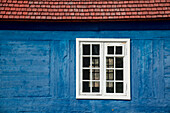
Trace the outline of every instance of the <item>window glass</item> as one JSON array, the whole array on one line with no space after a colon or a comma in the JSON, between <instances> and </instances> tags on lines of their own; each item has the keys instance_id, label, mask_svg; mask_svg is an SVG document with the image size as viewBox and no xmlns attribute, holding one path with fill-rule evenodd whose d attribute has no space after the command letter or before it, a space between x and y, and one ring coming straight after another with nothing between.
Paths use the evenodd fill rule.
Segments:
<instances>
[{"instance_id":1,"label":"window glass","mask_svg":"<svg viewBox=\"0 0 170 113\"><path fill-rule=\"evenodd\" d=\"M108 46L108 54L114 54L114 46Z\"/></svg>"},{"instance_id":2,"label":"window glass","mask_svg":"<svg viewBox=\"0 0 170 113\"><path fill-rule=\"evenodd\" d=\"M92 45L92 55L99 55L100 53L100 52L99 49L100 51L99 45Z\"/></svg>"},{"instance_id":3,"label":"window glass","mask_svg":"<svg viewBox=\"0 0 170 113\"><path fill-rule=\"evenodd\" d=\"M116 54L122 54L122 46L116 46Z\"/></svg>"},{"instance_id":4,"label":"window glass","mask_svg":"<svg viewBox=\"0 0 170 113\"><path fill-rule=\"evenodd\" d=\"M90 45L89 44L87 45L83 45L83 55L90 55Z\"/></svg>"}]
</instances>

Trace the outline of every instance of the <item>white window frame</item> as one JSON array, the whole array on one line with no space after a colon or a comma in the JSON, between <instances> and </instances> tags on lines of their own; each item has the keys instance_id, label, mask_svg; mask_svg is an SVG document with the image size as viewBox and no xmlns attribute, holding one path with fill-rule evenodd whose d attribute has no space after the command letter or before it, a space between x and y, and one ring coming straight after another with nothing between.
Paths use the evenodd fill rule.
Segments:
<instances>
[{"instance_id":1,"label":"white window frame","mask_svg":"<svg viewBox=\"0 0 170 113\"><path fill-rule=\"evenodd\" d=\"M76 99L110 99L125 100L129 100L131 99L130 92L130 39L125 39L107 38L76 38ZM80 82L81 76L81 71L82 62L80 62L81 58L81 56L80 55L82 50L81 45L83 43L94 44L99 43L100 45L100 81L100 93L80 93L82 92L80 87L81 85L81 80ZM124 84L124 93L106 93L105 88L106 90L106 84L105 73L106 68L103 63L105 63L106 62L104 57L106 56L106 47L104 47L108 44L112 45L116 44L117 46L118 44L122 45L124 49L123 50L124 62L124 78L123 82ZM103 50L105 51L101 51L101 47ZM101 74L102 72L103 74L102 76ZM101 61L101 59L102 59L104 60ZM115 74L114 75L115 77Z\"/></svg>"}]
</instances>

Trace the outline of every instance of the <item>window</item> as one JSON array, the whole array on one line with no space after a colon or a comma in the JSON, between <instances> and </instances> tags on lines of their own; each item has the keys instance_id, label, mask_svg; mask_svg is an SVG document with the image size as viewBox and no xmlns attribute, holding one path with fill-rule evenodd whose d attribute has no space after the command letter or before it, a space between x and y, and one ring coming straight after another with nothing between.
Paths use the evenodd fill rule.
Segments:
<instances>
[{"instance_id":1,"label":"window","mask_svg":"<svg viewBox=\"0 0 170 113\"><path fill-rule=\"evenodd\" d=\"M81 38L77 38L76 41L76 98L79 99L120 99L129 100L130 98L130 39L111 39Z\"/></svg>"}]
</instances>

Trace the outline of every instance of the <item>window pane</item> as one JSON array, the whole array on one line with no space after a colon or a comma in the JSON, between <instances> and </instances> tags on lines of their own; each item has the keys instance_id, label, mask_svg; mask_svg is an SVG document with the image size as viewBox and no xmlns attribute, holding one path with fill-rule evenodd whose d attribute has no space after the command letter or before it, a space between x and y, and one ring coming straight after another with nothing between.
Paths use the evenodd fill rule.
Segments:
<instances>
[{"instance_id":1,"label":"window pane","mask_svg":"<svg viewBox=\"0 0 170 113\"><path fill-rule=\"evenodd\" d=\"M123 57L116 57L116 68L123 68Z\"/></svg>"},{"instance_id":2,"label":"window pane","mask_svg":"<svg viewBox=\"0 0 170 113\"><path fill-rule=\"evenodd\" d=\"M92 92L99 92L100 88L100 83L98 82L92 82Z\"/></svg>"},{"instance_id":3,"label":"window pane","mask_svg":"<svg viewBox=\"0 0 170 113\"><path fill-rule=\"evenodd\" d=\"M100 64L99 66L100 62L99 57L92 57L92 67L100 67Z\"/></svg>"},{"instance_id":4,"label":"window pane","mask_svg":"<svg viewBox=\"0 0 170 113\"><path fill-rule=\"evenodd\" d=\"M83 69L83 80L90 80L90 69Z\"/></svg>"},{"instance_id":5,"label":"window pane","mask_svg":"<svg viewBox=\"0 0 170 113\"><path fill-rule=\"evenodd\" d=\"M116 70L116 80L123 80L123 70Z\"/></svg>"},{"instance_id":6,"label":"window pane","mask_svg":"<svg viewBox=\"0 0 170 113\"><path fill-rule=\"evenodd\" d=\"M92 79L95 80L99 80L100 78L100 73L99 69L93 69L92 72Z\"/></svg>"},{"instance_id":7,"label":"window pane","mask_svg":"<svg viewBox=\"0 0 170 113\"><path fill-rule=\"evenodd\" d=\"M106 93L114 93L114 82L107 82L106 85Z\"/></svg>"},{"instance_id":8,"label":"window pane","mask_svg":"<svg viewBox=\"0 0 170 113\"><path fill-rule=\"evenodd\" d=\"M106 80L114 80L114 70L106 70Z\"/></svg>"},{"instance_id":9,"label":"window pane","mask_svg":"<svg viewBox=\"0 0 170 113\"><path fill-rule=\"evenodd\" d=\"M83 82L83 92L90 92L90 82Z\"/></svg>"},{"instance_id":10,"label":"window pane","mask_svg":"<svg viewBox=\"0 0 170 113\"><path fill-rule=\"evenodd\" d=\"M83 57L83 67L90 67L90 57Z\"/></svg>"},{"instance_id":11,"label":"window pane","mask_svg":"<svg viewBox=\"0 0 170 113\"><path fill-rule=\"evenodd\" d=\"M100 54L99 51L99 45L92 45L92 55L99 55Z\"/></svg>"},{"instance_id":12,"label":"window pane","mask_svg":"<svg viewBox=\"0 0 170 113\"><path fill-rule=\"evenodd\" d=\"M108 46L108 50L107 53L110 54L114 54L114 46Z\"/></svg>"},{"instance_id":13,"label":"window pane","mask_svg":"<svg viewBox=\"0 0 170 113\"><path fill-rule=\"evenodd\" d=\"M109 68L114 68L114 57L107 57L106 60L106 67Z\"/></svg>"},{"instance_id":14,"label":"window pane","mask_svg":"<svg viewBox=\"0 0 170 113\"><path fill-rule=\"evenodd\" d=\"M90 45L89 44L87 45L83 45L83 55L90 55Z\"/></svg>"},{"instance_id":15,"label":"window pane","mask_svg":"<svg viewBox=\"0 0 170 113\"><path fill-rule=\"evenodd\" d=\"M122 46L116 46L116 54L122 54Z\"/></svg>"},{"instance_id":16,"label":"window pane","mask_svg":"<svg viewBox=\"0 0 170 113\"><path fill-rule=\"evenodd\" d=\"M123 82L116 82L116 93L123 93Z\"/></svg>"}]
</instances>

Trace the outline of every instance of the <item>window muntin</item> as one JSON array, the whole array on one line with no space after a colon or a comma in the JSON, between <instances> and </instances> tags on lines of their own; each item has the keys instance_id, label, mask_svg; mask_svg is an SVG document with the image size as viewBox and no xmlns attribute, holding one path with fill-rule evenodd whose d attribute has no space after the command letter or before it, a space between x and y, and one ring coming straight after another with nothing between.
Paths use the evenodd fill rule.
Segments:
<instances>
[{"instance_id":1,"label":"window muntin","mask_svg":"<svg viewBox=\"0 0 170 113\"><path fill-rule=\"evenodd\" d=\"M77 49L76 53L77 57L76 74L76 98L79 99L130 99L130 44L130 40L128 39L97 39L77 39Z\"/></svg>"}]
</instances>

